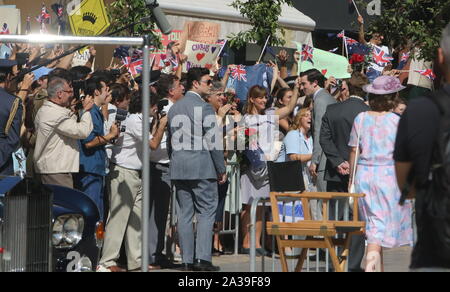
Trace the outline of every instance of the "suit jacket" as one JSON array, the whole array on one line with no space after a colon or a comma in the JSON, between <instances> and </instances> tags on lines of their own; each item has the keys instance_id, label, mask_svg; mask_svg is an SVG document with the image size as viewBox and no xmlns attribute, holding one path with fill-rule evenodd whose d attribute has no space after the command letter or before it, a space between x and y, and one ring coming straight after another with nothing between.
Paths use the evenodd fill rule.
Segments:
<instances>
[{"instance_id":1,"label":"suit jacket","mask_svg":"<svg viewBox=\"0 0 450 292\"><path fill-rule=\"evenodd\" d=\"M13 163L12 154L19 148L20 142L20 131L22 123L22 114L23 110L22 106L22 102L19 102L19 106L10 128L8 135L6 135L5 130L10 114L12 107L16 97L8 93L2 88L0 88L0 175L14 175L14 167Z\"/></svg>"},{"instance_id":2,"label":"suit jacket","mask_svg":"<svg viewBox=\"0 0 450 292\"><path fill-rule=\"evenodd\" d=\"M344 182L348 181L348 176L341 176L335 168L345 161L349 161L350 149L348 145L349 140L354 121L357 115L362 112L368 111L369 107L360 99L352 97L343 102L329 106L323 118L320 139L320 143L327 159L325 174L325 181Z\"/></svg>"},{"instance_id":3,"label":"suit jacket","mask_svg":"<svg viewBox=\"0 0 450 292\"><path fill-rule=\"evenodd\" d=\"M187 92L186 96L172 106L168 114L169 123L168 132L168 150L171 162L170 167L170 174L171 180L192 180L217 179L218 175L226 172L223 148L223 136L217 126L217 121L215 113L211 105L207 104L198 94L191 92ZM215 135L214 139L211 135Z\"/></svg>"},{"instance_id":4,"label":"suit jacket","mask_svg":"<svg viewBox=\"0 0 450 292\"><path fill-rule=\"evenodd\" d=\"M320 134L322 123L322 119L326 111L328 106L337 102L325 89L321 89L317 94L314 99L313 116L313 142L314 140L313 151L312 162L318 166L317 171L325 171L326 158L324 154L321 146L319 142L320 140Z\"/></svg>"}]
</instances>

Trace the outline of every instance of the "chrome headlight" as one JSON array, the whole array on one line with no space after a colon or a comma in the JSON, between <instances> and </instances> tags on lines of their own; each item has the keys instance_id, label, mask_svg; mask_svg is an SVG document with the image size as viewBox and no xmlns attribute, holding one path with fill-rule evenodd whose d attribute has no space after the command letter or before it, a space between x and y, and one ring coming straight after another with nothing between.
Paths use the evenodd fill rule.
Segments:
<instances>
[{"instance_id":1,"label":"chrome headlight","mask_svg":"<svg viewBox=\"0 0 450 292\"><path fill-rule=\"evenodd\" d=\"M76 245L81 241L84 228L84 218L80 215L64 215L57 218L54 224L53 231L53 244L58 248L70 248Z\"/></svg>"},{"instance_id":2,"label":"chrome headlight","mask_svg":"<svg viewBox=\"0 0 450 292\"><path fill-rule=\"evenodd\" d=\"M52 239L52 244L56 246L60 244L63 240L64 235L63 232L63 226L64 222L60 219L58 219L54 222L53 226Z\"/></svg>"}]
</instances>

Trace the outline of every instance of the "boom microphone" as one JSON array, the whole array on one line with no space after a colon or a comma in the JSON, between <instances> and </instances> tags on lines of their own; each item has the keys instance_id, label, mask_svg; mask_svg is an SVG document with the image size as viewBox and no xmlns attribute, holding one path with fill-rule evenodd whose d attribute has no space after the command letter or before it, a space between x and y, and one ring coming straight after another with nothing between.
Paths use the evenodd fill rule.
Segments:
<instances>
[{"instance_id":1,"label":"boom microphone","mask_svg":"<svg viewBox=\"0 0 450 292\"><path fill-rule=\"evenodd\" d=\"M154 15L156 23L161 32L166 35L170 34L172 32L172 28L166 17L164 13L157 2L157 0L146 0L146 5L152 10L152 14Z\"/></svg>"}]
</instances>

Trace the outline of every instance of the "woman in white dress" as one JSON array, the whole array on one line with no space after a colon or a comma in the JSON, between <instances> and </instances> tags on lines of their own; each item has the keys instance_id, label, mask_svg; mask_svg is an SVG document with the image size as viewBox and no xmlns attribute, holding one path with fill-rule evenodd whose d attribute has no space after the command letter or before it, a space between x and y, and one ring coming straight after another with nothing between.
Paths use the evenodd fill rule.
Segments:
<instances>
[{"instance_id":1,"label":"woman in white dress","mask_svg":"<svg viewBox=\"0 0 450 292\"><path fill-rule=\"evenodd\" d=\"M267 110L268 94L266 89L260 86L254 86L249 91L248 101L244 118L245 126L250 129L256 129L258 134L258 146L265 154L261 157L262 163L258 163L250 162L241 175L241 196L243 207L241 215L243 235L243 244L242 253L246 254L249 253L250 243L250 239L248 227L250 222L250 210L253 200L257 198L269 198L270 190L266 161L274 161L279 156L273 141L278 141L278 138L272 139L270 137L274 130L278 130L279 125L277 121L288 117L293 111L297 103L299 87L299 82L297 81L294 89L294 93L288 105L279 109L273 109ZM257 212L256 235L256 245L257 255L267 255L266 251L261 247L262 221L263 207L258 207Z\"/></svg>"}]
</instances>

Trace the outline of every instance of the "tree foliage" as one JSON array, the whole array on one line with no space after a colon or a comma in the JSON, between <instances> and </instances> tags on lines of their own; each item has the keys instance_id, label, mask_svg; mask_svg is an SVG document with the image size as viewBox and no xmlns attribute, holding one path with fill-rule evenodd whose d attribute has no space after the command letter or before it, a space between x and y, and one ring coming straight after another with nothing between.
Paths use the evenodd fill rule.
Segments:
<instances>
[{"instance_id":1,"label":"tree foliage","mask_svg":"<svg viewBox=\"0 0 450 292\"><path fill-rule=\"evenodd\" d=\"M135 22L139 23L122 32L117 35L128 36L141 36L145 34L153 35L156 46L159 46L161 42L159 36L151 30L157 29L155 22L153 20L145 23L139 21L144 17L146 17L152 14L151 10L146 7L145 1L139 0L116 0L110 4L107 9L110 17L111 22L111 26L110 30L114 30L130 25Z\"/></svg>"},{"instance_id":2,"label":"tree foliage","mask_svg":"<svg viewBox=\"0 0 450 292\"><path fill-rule=\"evenodd\" d=\"M239 48L250 42L255 42L259 45L264 45L268 37L271 36L270 45L275 46L283 46L286 42L281 38L280 38L278 33L284 35L285 31L280 25L278 20L282 12L282 5L286 3L291 6L293 6L292 0L236 0L230 5L239 11L242 16L248 19L253 27L251 30L240 32L236 34L232 33L229 37L231 46Z\"/></svg>"},{"instance_id":3,"label":"tree foliage","mask_svg":"<svg viewBox=\"0 0 450 292\"><path fill-rule=\"evenodd\" d=\"M450 17L450 0L381 0L382 4L381 16L375 18L373 22L369 25L369 32L382 32L391 47L396 48L408 43L412 48L419 47L421 53L420 57L428 61L435 60L437 50L443 29L449 21ZM360 4L368 2L363 0L357 0Z\"/></svg>"}]
</instances>

